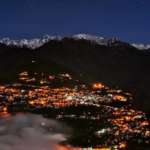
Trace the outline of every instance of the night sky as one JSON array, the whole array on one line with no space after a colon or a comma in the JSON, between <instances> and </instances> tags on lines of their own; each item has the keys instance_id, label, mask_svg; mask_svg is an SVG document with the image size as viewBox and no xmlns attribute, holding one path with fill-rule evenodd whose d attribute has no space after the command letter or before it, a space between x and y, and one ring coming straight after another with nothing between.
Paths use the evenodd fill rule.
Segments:
<instances>
[{"instance_id":1,"label":"night sky","mask_svg":"<svg viewBox=\"0 0 150 150\"><path fill-rule=\"evenodd\" d=\"M46 34L67 36L79 33L84 33L93 34L101 36L108 37L116 36L125 41L133 42L137 42L150 43L150 0L0 0L0 38L4 37L19 38L27 38L40 37Z\"/></svg>"}]
</instances>

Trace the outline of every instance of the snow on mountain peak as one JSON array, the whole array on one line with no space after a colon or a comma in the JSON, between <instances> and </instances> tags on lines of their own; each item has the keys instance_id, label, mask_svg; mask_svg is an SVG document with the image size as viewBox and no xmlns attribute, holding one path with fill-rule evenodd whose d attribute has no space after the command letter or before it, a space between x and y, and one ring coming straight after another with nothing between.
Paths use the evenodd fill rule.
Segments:
<instances>
[{"instance_id":1,"label":"snow on mountain peak","mask_svg":"<svg viewBox=\"0 0 150 150\"><path fill-rule=\"evenodd\" d=\"M105 45L106 46L111 45L111 44L116 42L120 40L119 39L115 37L111 38L106 38L98 36L86 34L76 34L78 35L74 35L73 38L78 39L83 39L88 40L94 42L95 42L100 45Z\"/></svg>"},{"instance_id":2,"label":"snow on mountain peak","mask_svg":"<svg viewBox=\"0 0 150 150\"><path fill-rule=\"evenodd\" d=\"M73 36L73 38L78 39L83 39L95 42L100 45L106 45L107 46L109 42L112 43L117 42L115 41L119 41L119 39L114 37L115 38L107 39L106 38L93 35L85 34L77 34ZM134 44L129 44L132 46L140 50L145 50L150 49L150 44L138 44L132 43Z\"/></svg>"},{"instance_id":3,"label":"snow on mountain peak","mask_svg":"<svg viewBox=\"0 0 150 150\"><path fill-rule=\"evenodd\" d=\"M63 37L57 36L52 36L46 35L41 38L27 39L14 40L9 38L4 38L0 39L0 43L3 43L10 46L10 45L22 47L27 47L33 49L35 49L43 45L49 41L52 40L59 40L63 39ZM102 37L86 34L78 34L71 36L71 38L78 39L83 39L91 41L101 45L108 45L108 39L106 39Z\"/></svg>"},{"instance_id":4,"label":"snow on mountain peak","mask_svg":"<svg viewBox=\"0 0 150 150\"><path fill-rule=\"evenodd\" d=\"M15 40L8 38L4 38L0 39L0 43L3 43L9 46L14 45L12 46L27 47L33 49L35 49L41 46L51 40L55 40L55 39L59 40L62 38L58 36L52 36L46 35L41 38L25 39Z\"/></svg>"},{"instance_id":5,"label":"snow on mountain peak","mask_svg":"<svg viewBox=\"0 0 150 150\"><path fill-rule=\"evenodd\" d=\"M140 50L145 50L150 49L150 44L136 44L135 43L131 44L132 46Z\"/></svg>"},{"instance_id":6,"label":"snow on mountain peak","mask_svg":"<svg viewBox=\"0 0 150 150\"><path fill-rule=\"evenodd\" d=\"M78 39L83 39L95 42L101 45L107 45L108 41L108 40L103 37L95 36L96 35L82 34L77 34L73 36L73 38Z\"/></svg>"},{"instance_id":7,"label":"snow on mountain peak","mask_svg":"<svg viewBox=\"0 0 150 150\"><path fill-rule=\"evenodd\" d=\"M83 39L95 40L99 39L100 40L104 40L104 38L102 37L97 36L88 34L77 34L72 37L76 38Z\"/></svg>"},{"instance_id":8,"label":"snow on mountain peak","mask_svg":"<svg viewBox=\"0 0 150 150\"><path fill-rule=\"evenodd\" d=\"M4 38L0 39L0 43L7 44L5 45L12 46L10 45L21 47L26 47L31 49L35 49L40 47L46 43L51 40L61 40L64 38L60 36L52 36L46 35L41 38L25 39L16 40L8 38ZM119 41L119 39L114 37L115 38L106 38L98 36L88 34L80 33L81 34L77 34L70 37L76 39L82 39L87 40L92 42L96 42L97 44L102 45L108 46L108 45L113 43L117 41ZM138 44L132 43L134 44L129 44L132 46L140 50L143 50L150 49L150 44L145 45L143 44Z\"/></svg>"}]
</instances>

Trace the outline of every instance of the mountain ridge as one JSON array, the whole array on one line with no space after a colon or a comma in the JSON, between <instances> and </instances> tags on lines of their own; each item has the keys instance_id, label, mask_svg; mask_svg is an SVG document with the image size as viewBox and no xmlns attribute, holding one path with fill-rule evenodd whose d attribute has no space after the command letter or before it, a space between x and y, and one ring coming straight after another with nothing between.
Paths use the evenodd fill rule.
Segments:
<instances>
[{"instance_id":1,"label":"mountain ridge","mask_svg":"<svg viewBox=\"0 0 150 150\"><path fill-rule=\"evenodd\" d=\"M0 82L13 82L19 72L29 69L30 70L44 72L48 72L53 64L57 64L61 67L62 66L80 76L83 80L89 84L96 82L101 82L110 87L115 88L121 89L125 91L129 91L134 97L134 103L136 107L142 109L147 112L150 112L150 95L149 91L150 87L150 68L149 70L150 62L150 52L146 50L138 50L132 46L127 43L117 42L111 44L111 46L100 45L94 42L89 41L84 39L64 38L61 40L51 40L35 50L31 50L30 48L22 47L22 48L14 46L8 46L4 44L0 44L0 68L1 72L0 77Z\"/></svg>"},{"instance_id":2,"label":"mountain ridge","mask_svg":"<svg viewBox=\"0 0 150 150\"><path fill-rule=\"evenodd\" d=\"M61 40L65 38L72 38L78 40L82 40L82 39L97 43L97 44L102 45L109 46L114 43L118 42L127 43L122 41L118 39L120 38L114 37L110 38L106 38L99 36L87 34L81 33L80 34L76 34L71 36L63 36L65 37L58 36L54 36L46 35L40 38L26 39L14 40L16 39L4 38L0 39L0 43L3 44L7 44L5 45L9 46L26 47L32 49L36 49L42 46L48 42L52 40ZM146 50L150 49L150 44L146 44L128 43L130 45L140 50Z\"/></svg>"}]
</instances>

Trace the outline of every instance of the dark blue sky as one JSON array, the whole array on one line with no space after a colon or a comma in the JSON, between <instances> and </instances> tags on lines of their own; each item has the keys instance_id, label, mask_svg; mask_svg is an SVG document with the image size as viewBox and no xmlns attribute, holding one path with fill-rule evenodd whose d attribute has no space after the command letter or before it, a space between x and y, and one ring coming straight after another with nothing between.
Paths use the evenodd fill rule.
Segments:
<instances>
[{"instance_id":1,"label":"dark blue sky","mask_svg":"<svg viewBox=\"0 0 150 150\"><path fill-rule=\"evenodd\" d=\"M94 34L106 37L118 36L123 40L133 42L139 42L150 43L150 0L0 0L0 37L4 37L8 36L12 38L26 38L39 37L45 34L56 35L70 35L80 33L85 33Z\"/></svg>"}]
</instances>

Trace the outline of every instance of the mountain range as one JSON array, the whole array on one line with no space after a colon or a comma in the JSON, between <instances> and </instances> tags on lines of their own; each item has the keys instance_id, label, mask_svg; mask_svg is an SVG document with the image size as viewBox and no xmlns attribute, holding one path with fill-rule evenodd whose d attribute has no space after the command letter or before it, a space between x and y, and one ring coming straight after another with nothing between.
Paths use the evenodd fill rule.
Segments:
<instances>
[{"instance_id":1,"label":"mountain range","mask_svg":"<svg viewBox=\"0 0 150 150\"><path fill-rule=\"evenodd\" d=\"M57 36L52 36L46 35L41 38L26 39L22 39L16 40L8 38L4 38L0 39L0 43L5 44L9 46L28 47L27 48L35 49L40 47L46 43L51 40L61 40L65 37ZM115 37L111 38L106 38L93 35L87 34L77 34L70 37L71 38L78 39L82 39L92 41L90 42L95 42L100 45L104 45L106 46L116 41L119 41L119 38ZM150 44L133 43L131 44L130 45L140 50L145 50L150 49Z\"/></svg>"},{"instance_id":2,"label":"mountain range","mask_svg":"<svg viewBox=\"0 0 150 150\"><path fill-rule=\"evenodd\" d=\"M30 43L28 40L18 41L14 44L14 41L8 40L1 40L0 45L0 82L3 83L14 82L17 77L18 73L25 70L29 70L45 72L49 72L57 66L58 69L64 68L72 72L77 75L88 84L91 84L95 82L100 82L104 83L109 86L124 90L129 92L133 94L134 100L134 105L138 108L150 113L150 91L149 93L150 85L150 68L149 70L150 62L150 50L140 50L136 48L130 44L123 42L116 38L112 38L107 40L105 38L81 34L71 37L62 38L60 37L47 37L41 40L34 40ZM35 45L34 42L36 43L36 47Z\"/></svg>"}]
</instances>

